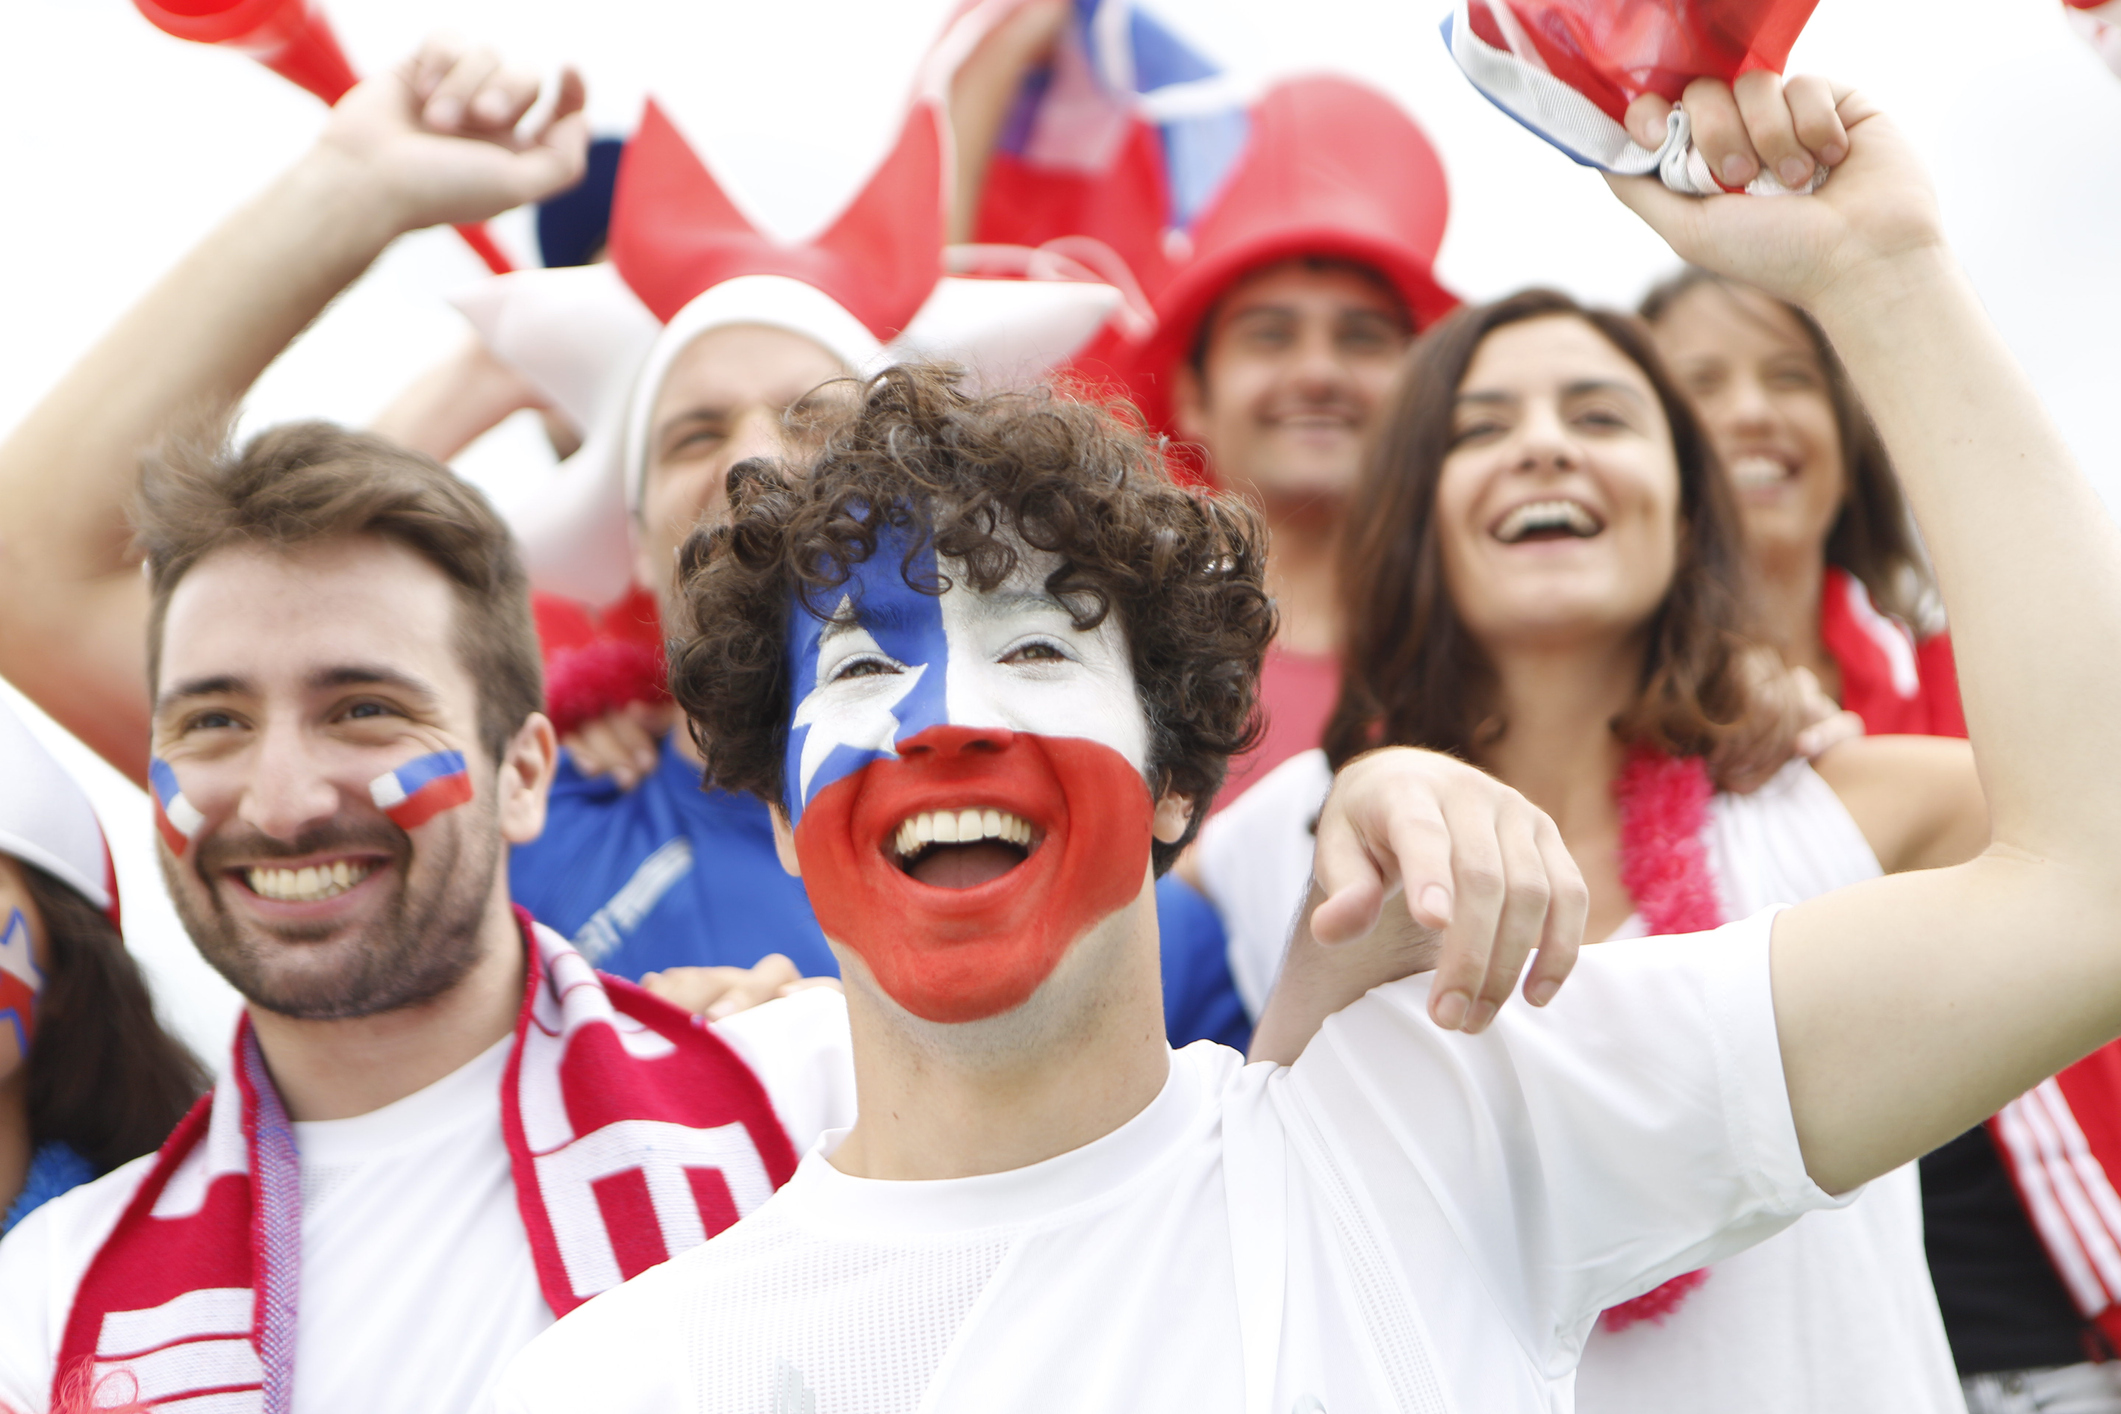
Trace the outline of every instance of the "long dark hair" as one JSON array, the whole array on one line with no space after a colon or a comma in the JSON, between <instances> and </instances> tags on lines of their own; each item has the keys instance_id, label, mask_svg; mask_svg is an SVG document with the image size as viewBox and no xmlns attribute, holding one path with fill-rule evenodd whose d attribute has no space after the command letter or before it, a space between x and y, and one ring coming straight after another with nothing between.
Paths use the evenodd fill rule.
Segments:
<instances>
[{"instance_id":1,"label":"long dark hair","mask_svg":"<svg viewBox=\"0 0 2121 1414\"><path fill-rule=\"evenodd\" d=\"M1645 325L1630 315L1585 307L1564 294L1535 288L1487 305L1462 307L1424 334L1411 350L1379 438L1367 457L1346 524L1338 574L1346 635L1341 695L1326 730L1325 749L1334 768L1379 745L1415 745L1474 759L1505 732L1492 664L1467 630L1447 591L1434 506L1451 439L1456 397L1480 345L1496 329L1533 319L1565 315L1588 324L1641 369L1655 391L1670 430L1681 484L1679 542L1674 577L1650 624L1640 694L1612 726L1618 737L1675 755L1704 757L1719 787L1742 790L1757 785L1788 759L1793 726L1786 713L1757 704L1758 651L1745 634L1745 568L1736 501L1706 431L1658 357Z\"/></svg>"},{"instance_id":2,"label":"long dark hair","mask_svg":"<svg viewBox=\"0 0 2121 1414\"><path fill-rule=\"evenodd\" d=\"M27 1104L32 1143L63 1142L101 1174L157 1149L208 1083L208 1075L186 1047L162 1029L142 974L110 919L75 890L32 865L17 860L28 891L42 919L49 963L27 1062Z\"/></svg>"},{"instance_id":3,"label":"long dark hair","mask_svg":"<svg viewBox=\"0 0 2121 1414\"><path fill-rule=\"evenodd\" d=\"M1655 327L1681 297L1700 286L1755 293L1787 310L1805 331L1821 367L1837 426L1846 477L1846 494L1826 539L1825 559L1861 582L1878 608L1899 618L1920 635L1941 627L1941 603L1930 564L1924 552L1887 449L1822 327L1803 309L1696 267L1688 266L1651 288L1638 307L1643 320Z\"/></svg>"}]
</instances>

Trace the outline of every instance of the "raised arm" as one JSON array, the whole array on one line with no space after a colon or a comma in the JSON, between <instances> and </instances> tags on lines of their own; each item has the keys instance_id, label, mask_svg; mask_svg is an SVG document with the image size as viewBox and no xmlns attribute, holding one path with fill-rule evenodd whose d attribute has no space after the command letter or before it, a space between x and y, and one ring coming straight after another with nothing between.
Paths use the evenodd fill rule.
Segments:
<instances>
[{"instance_id":1,"label":"raised arm","mask_svg":"<svg viewBox=\"0 0 2121 1414\"><path fill-rule=\"evenodd\" d=\"M1977 859L1951 869L1897 876L1800 904L1777 919L1773 949L1774 1002L1795 1122L1813 1178L1840 1191L1919 1155L2121 1031L2121 718L2121 663L2102 646L2121 641L2121 539L1945 245L1930 187L1905 142L1861 96L1800 80L1782 89L1756 74L1734 104L1728 91L1688 92L1696 133L1730 151L1757 144L1778 165L1793 140L1829 162L1848 154L1815 197L1783 200L1725 197L1692 202L1637 182L1615 182L1618 193L1686 258L1806 306L1831 336L1893 454L1934 561L1952 622L1973 752L1988 802L1993 841Z\"/></svg>"},{"instance_id":2,"label":"raised arm","mask_svg":"<svg viewBox=\"0 0 2121 1414\"><path fill-rule=\"evenodd\" d=\"M539 93L537 80L503 70L491 54L436 42L395 71L359 85L335 107L315 148L224 223L160 281L0 444L0 672L136 782L145 780L149 721L142 646L146 591L128 547L127 513L142 453L175 432L215 428L280 351L400 233L436 223L480 220L579 180L586 143L580 80L568 73L551 116L534 135L514 132Z\"/></svg>"}]
</instances>

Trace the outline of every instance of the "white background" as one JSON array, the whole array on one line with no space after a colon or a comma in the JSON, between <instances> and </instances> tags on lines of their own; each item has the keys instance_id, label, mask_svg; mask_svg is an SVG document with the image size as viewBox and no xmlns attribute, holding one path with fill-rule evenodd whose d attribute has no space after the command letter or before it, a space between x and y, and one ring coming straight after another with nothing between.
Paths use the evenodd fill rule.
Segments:
<instances>
[{"instance_id":1,"label":"white background","mask_svg":"<svg viewBox=\"0 0 2121 1414\"><path fill-rule=\"evenodd\" d=\"M10 427L142 290L204 232L303 150L323 119L320 104L248 60L163 37L122 0L0 0L0 431ZM1792 66L1861 83L1883 101L1923 149L1937 176L1952 236L1996 318L2110 505L2121 505L2121 431L2113 392L2121 366L2121 84L2068 29L2056 0L1822 0ZM334 24L357 71L388 67L438 25L495 45L534 68L572 61L587 75L596 127L623 133L649 90L674 107L753 216L792 236L823 224L884 150L914 66L950 0L593 0L335 0ZM1435 32L1445 0L1150 0L1151 7L1233 71L1251 80L1322 68L1355 74L1396 94L1426 126L1449 171L1453 209L1439 274L1460 295L1482 300L1534 282L1626 305L1673 261L1589 173L1576 169L1487 106L1453 70ZM447 232L405 238L264 377L247 407L248 426L303 415L360 423L464 334L443 297L483 270ZM218 1061L234 1002L184 942L156 879L145 798L55 728L47 733L92 791L117 848L130 939L153 971L167 1013L200 1048ZM476 481L502 489L551 465L534 426L506 424L459 463ZM528 257L530 223L518 212L499 223L503 240Z\"/></svg>"}]
</instances>

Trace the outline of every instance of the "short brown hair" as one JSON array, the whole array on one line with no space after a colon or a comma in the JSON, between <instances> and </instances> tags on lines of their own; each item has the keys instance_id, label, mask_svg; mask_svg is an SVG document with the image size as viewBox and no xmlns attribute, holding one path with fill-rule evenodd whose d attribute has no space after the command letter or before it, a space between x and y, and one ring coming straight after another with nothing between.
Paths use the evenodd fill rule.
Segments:
<instances>
[{"instance_id":1,"label":"short brown hair","mask_svg":"<svg viewBox=\"0 0 2121 1414\"><path fill-rule=\"evenodd\" d=\"M1745 635L1745 570L1735 498L1704 428L1664 367L1642 322L1626 314L1584 307L1564 294L1536 288L1487 305L1461 307L1416 341L1351 503L1340 564L1340 594L1346 626L1342 688L1324 743L1334 768L1378 745L1412 745L1473 759L1508 728L1498 711L1494 670L1467 630L1446 588L1434 505L1452 434L1456 398L1468 368L1487 335L1510 324L1559 315L1584 321L1640 369L1655 391L1671 433L1680 481L1680 532L1674 577L1650 624L1642 682L1636 701L1612 725L1620 740L1706 760L1719 787L1744 790L1758 784L1788 759L1794 722L1758 699L1759 650Z\"/></svg>"},{"instance_id":2,"label":"short brown hair","mask_svg":"<svg viewBox=\"0 0 2121 1414\"><path fill-rule=\"evenodd\" d=\"M1640 316L1654 328L1681 297L1699 286L1754 293L1783 307L1805 331L1821 367L1836 421L1847 482L1845 498L1828 532L1824 558L1862 583L1877 607L1897 617L1919 635L1935 631L1941 621L1941 601L1931 569L1903 495L1888 450L1823 329L1811 315L1799 307L1697 267L1688 266L1650 289L1639 306Z\"/></svg>"},{"instance_id":3,"label":"short brown hair","mask_svg":"<svg viewBox=\"0 0 2121 1414\"><path fill-rule=\"evenodd\" d=\"M479 734L491 760L498 761L529 715L543 708L542 662L531 614L527 577L506 526L481 494L434 460L373 435L353 432L320 420L269 427L236 451L207 438L177 440L147 460L135 514L136 537L147 558L151 597L148 627L149 681L158 681L163 624L171 595L185 574L215 550L242 544L286 552L329 539L370 534L401 544L437 566L455 585L460 610L456 626L459 655L479 695Z\"/></svg>"},{"instance_id":4,"label":"short brown hair","mask_svg":"<svg viewBox=\"0 0 2121 1414\"><path fill-rule=\"evenodd\" d=\"M1060 557L1045 589L1072 606L1081 629L1118 613L1149 729L1149 784L1191 797L1196 828L1223 779L1227 759L1258 737L1255 687L1275 616L1263 588L1264 532L1256 513L1234 499L1179 489L1165 475L1159 449L1118 412L1040 391L974 397L948 368L898 366L870 380L851 419L830 435L811 470L796 479L761 461L742 462L730 472L730 521L694 531L679 557L684 636L672 653L671 690L688 715L712 784L781 804L791 689L786 650L788 614L841 586L893 529L954 562L980 592L996 589L1017 566L1016 540ZM1182 843L1154 847L1157 871L1169 868ZM947 591L947 576L907 582L929 595Z\"/></svg>"}]
</instances>

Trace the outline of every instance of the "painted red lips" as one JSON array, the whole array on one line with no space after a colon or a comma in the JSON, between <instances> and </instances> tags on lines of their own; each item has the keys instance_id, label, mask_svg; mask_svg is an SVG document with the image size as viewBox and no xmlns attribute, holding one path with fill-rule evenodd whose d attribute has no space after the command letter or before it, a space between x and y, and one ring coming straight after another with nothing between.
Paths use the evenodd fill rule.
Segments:
<instances>
[{"instance_id":1,"label":"painted red lips","mask_svg":"<svg viewBox=\"0 0 2121 1414\"><path fill-rule=\"evenodd\" d=\"M899 759L878 760L822 789L805 809L794 836L806 888L825 935L859 952L884 990L909 1011L929 1021L957 1024L1001 1014L1027 1001L1078 937L1140 895L1149 862L1153 806L1142 775L1117 751L1091 740L939 725L899 744ZM893 843L905 821L927 812L968 809L1007 812L1034 826L1035 841L1023 860L989 878L992 863L960 872L969 888L925 883L902 869Z\"/></svg>"}]
</instances>

